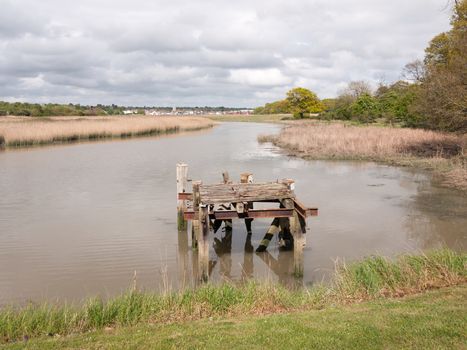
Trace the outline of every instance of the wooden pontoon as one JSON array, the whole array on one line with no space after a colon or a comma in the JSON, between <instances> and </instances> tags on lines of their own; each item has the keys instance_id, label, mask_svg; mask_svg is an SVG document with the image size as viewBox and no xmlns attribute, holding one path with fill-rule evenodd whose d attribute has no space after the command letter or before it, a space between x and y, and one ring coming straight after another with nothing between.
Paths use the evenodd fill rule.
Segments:
<instances>
[{"instance_id":1,"label":"wooden pontoon","mask_svg":"<svg viewBox=\"0 0 467 350\"><path fill-rule=\"evenodd\" d=\"M208 236L212 225L211 220L228 222L234 219L242 219L251 223L251 219L264 218L281 219L273 221L274 230L268 230L267 234L288 230L293 238L294 260L294 270L296 275L303 275L303 248L305 244L306 220L307 216L315 216L319 213L317 208L309 208L303 205L296 197L294 191L294 181L289 179L273 182L253 183L252 173L241 174L241 183L232 183L227 172L223 172L223 183L217 184L204 184L200 181L192 181L192 193L187 192L188 182L188 166L183 163L178 163L177 168L178 230L187 230L187 220L192 221L192 247L197 248L198 252L199 271L203 280L208 278L209 251ZM255 203L268 203L275 204L276 208L254 209Z\"/></svg>"}]
</instances>

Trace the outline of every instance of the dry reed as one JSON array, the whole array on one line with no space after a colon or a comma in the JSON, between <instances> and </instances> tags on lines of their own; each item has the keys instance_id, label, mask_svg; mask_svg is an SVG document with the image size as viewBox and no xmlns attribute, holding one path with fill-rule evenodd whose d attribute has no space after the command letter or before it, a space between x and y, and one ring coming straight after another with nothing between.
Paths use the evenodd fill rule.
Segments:
<instances>
[{"instance_id":1,"label":"dry reed","mask_svg":"<svg viewBox=\"0 0 467 350\"><path fill-rule=\"evenodd\" d=\"M339 159L380 161L400 165L415 165L434 170L443 175L443 180L451 186L467 190L467 136L416 129L382 127L370 126L365 127L351 126L340 123L302 123L286 127L277 135L262 135L257 139L261 142L268 141L286 149L294 155L315 159Z\"/></svg>"},{"instance_id":2,"label":"dry reed","mask_svg":"<svg viewBox=\"0 0 467 350\"><path fill-rule=\"evenodd\" d=\"M135 116L129 117L114 116L110 117L63 117L41 118L15 117L0 117L0 143L2 139L5 147L16 147L65 142L69 142L107 138L120 138L140 136L146 136L180 131L197 130L210 127L214 124L206 118L190 117L147 117Z\"/></svg>"}]
</instances>

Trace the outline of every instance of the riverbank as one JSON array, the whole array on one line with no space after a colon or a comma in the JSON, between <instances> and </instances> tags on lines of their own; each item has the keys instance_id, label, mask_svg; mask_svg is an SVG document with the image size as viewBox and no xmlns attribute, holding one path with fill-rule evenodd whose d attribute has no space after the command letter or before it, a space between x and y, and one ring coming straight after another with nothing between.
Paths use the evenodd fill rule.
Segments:
<instances>
[{"instance_id":1,"label":"riverbank","mask_svg":"<svg viewBox=\"0 0 467 350\"><path fill-rule=\"evenodd\" d=\"M113 138L127 138L172 133L182 131L192 131L212 127L214 123L208 119L199 117L172 117L110 116L108 117L58 117L42 118L20 117L0 117L0 147L12 148L61 143L66 143Z\"/></svg>"},{"instance_id":2,"label":"riverbank","mask_svg":"<svg viewBox=\"0 0 467 350\"><path fill-rule=\"evenodd\" d=\"M467 288L463 286L456 286L432 291L399 299L380 300L345 306L337 306L319 310L261 316L247 316L220 318L170 324L142 324L125 327L108 327L102 330L62 337L43 337L26 342L22 341L4 347L8 349L126 349L130 348L147 349L191 349L195 348L212 349L262 349L266 348L275 349L399 349L403 348L420 349L462 349L467 341L465 332Z\"/></svg>"},{"instance_id":3,"label":"riverbank","mask_svg":"<svg viewBox=\"0 0 467 350\"><path fill-rule=\"evenodd\" d=\"M342 123L335 123L313 122L296 122L282 129L278 135L263 135L258 138L260 142L270 142L286 150L289 154L307 159L360 160L381 162L392 165L417 167L432 171L443 185L467 191L467 136L415 129L369 126L353 126Z\"/></svg>"},{"instance_id":4,"label":"riverbank","mask_svg":"<svg viewBox=\"0 0 467 350\"><path fill-rule=\"evenodd\" d=\"M132 291L110 300L93 299L80 306L67 305L33 304L20 308L7 307L0 310L0 340L5 343L20 342L24 345L24 339L40 338L46 335L53 336L54 341L66 335L117 329L125 333L124 327L158 325L171 323L180 324L184 322L202 319L215 319L295 312L301 311L324 310L331 313L336 307L343 308L347 305L385 298L401 297L439 288L457 286L465 294L467 278L466 266L467 262L467 254L454 252L449 250L441 250L421 255L403 255L393 261L380 257L371 257L356 263L337 266L334 282L329 286L316 286L309 289L291 291L277 284L252 282L241 286L226 284L218 286L206 285L197 289L156 295L145 292ZM51 342L42 338L46 342Z\"/></svg>"}]
</instances>

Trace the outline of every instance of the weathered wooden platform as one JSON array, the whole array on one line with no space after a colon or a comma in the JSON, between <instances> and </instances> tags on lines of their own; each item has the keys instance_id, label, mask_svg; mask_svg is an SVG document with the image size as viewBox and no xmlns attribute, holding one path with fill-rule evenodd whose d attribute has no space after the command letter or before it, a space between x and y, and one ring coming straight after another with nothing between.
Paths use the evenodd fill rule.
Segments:
<instances>
[{"instance_id":1,"label":"weathered wooden platform","mask_svg":"<svg viewBox=\"0 0 467 350\"><path fill-rule=\"evenodd\" d=\"M192 246L198 249L200 273L203 279L208 279L208 267L209 255L208 236L211 226L218 227L224 222L228 224L232 219L244 219L249 231L251 230L251 219L274 218L273 223L256 251L264 251L274 234L288 235L293 242L295 273L300 276L303 272L303 248L305 244L306 222L306 217L318 215L318 209L306 207L296 197L294 190L295 184L293 180L288 179L272 182L253 183L253 177L251 173L242 173L240 183L231 182L227 173L223 172L223 183L217 184L204 184L200 181L192 181L192 193L187 191L187 178L188 168L186 164L177 164L177 177L178 221L179 230L187 229L186 221L192 221ZM255 203L271 203L277 207L263 209L254 209ZM214 219L214 225L210 221Z\"/></svg>"}]
</instances>

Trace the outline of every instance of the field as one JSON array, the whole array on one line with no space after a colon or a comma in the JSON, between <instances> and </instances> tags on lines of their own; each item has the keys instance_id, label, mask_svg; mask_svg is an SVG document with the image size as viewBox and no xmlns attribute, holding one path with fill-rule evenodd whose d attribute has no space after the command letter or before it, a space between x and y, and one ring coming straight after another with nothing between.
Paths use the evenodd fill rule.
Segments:
<instances>
[{"instance_id":1,"label":"field","mask_svg":"<svg viewBox=\"0 0 467 350\"><path fill-rule=\"evenodd\" d=\"M0 147L18 147L71 142L109 138L124 138L142 136L146 136L183 131L197 130L212 127L214 123L206 118L194 117L149 117L133 116L129 117L119 116L113 117L59 117L41 118L19 117L0 117Z\"/></svg>"},{"instance_id":2,"label":"field","mask_svg":"<svg viewBox=\"0 0 467 350\"><path fill-rule=\"evenodd\" d=\"M310 122L295 122L285 128L277 135L263 135L259 137L259 141L272 143L287 150L290 154L310 159L366 160L383 162L396 165L420 167L434 171L446 185L467 191L467 135L461 135L416 129L369 126L354 126L342 123Z\"/></svg>"},{"instance_id":3,"label":"field","mask_svg":"<svg viewBox=\"0 0 467 350\"><path fill-rule=\"evenodd\" d=\"M332 314L335 307L343 308L347 305L386 298L397 298L439 288L458 286L460 295L465 295L467 255L447 250L441 250L421 255L404 255L395 260L390 260L380 257L373 257L348 265L337 265L334 282L329 286L315 286L309 289L289 290L277 284L253 282L238 286L227 284L216 286L208 284L197 289L161 294L154 294L133 290L113 299L105 301L98 298L92 299L79 306L56 304L31 304L21 307L5 307L0 310L0 342L13 343L27 339L40 338L46 335L52 336L56 339L72 334L84 333L87 338L87 332L138 326L145 327L149 325L182 324L187 321L206 319L218 319L247 316L309 311L323 309ZM280 332L281 327L274 327L276 332ZM203 341L199 336L196 341ZM194 325L184 325L189 328Z\"/></svg>"}]
</instances>

